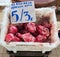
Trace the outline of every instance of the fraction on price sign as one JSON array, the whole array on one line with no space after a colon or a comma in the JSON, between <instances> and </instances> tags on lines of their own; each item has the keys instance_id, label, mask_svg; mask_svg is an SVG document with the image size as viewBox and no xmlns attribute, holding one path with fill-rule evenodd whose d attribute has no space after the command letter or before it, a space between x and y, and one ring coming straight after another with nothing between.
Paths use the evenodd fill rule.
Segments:
<instances>
[{"instance_id":1,"label":"fraction on price sign","mask_svg":"<svg viewBox=\"0 0 60 57\"><path fill-rule=\"evenodd\" d=\"M22 23L31 22L35 22L36 21L35 10L34 2L32 1L26 1L24 2L20 2L12 3L11 6L11 15L10 13L11 17L11 23L15 24L16 23Z\"/></svg>"}]
</instances>

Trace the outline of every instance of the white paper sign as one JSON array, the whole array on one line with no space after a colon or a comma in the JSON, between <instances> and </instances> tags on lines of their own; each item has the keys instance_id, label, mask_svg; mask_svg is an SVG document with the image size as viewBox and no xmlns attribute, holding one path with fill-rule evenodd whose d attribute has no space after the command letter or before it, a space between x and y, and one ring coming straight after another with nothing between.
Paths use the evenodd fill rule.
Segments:
<instances>
[{"instance_id":1,"label":"white paper sign","mask_svg":"<svg viewBox=\"0 0 60 57\"><path fill-rule=\"evenodd\" d=\"M35 11L34 2L32 1L27 1L23 2L19 2L13 3L11 5L11 23L15 24L18 23L22 23L31 22L35 22L36 20Z\"/></svg>"}]
</instances>

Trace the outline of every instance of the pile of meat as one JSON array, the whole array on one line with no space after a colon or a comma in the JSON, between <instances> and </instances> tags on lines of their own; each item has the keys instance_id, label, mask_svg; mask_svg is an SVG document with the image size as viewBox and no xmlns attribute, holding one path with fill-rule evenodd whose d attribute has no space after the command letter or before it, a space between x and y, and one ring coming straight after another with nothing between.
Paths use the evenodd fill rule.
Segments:
<instances>
[{"instance_id":1,"label":"pile of meat","mask_svg":"<svg viewBox=\"0 0 60 57\"><path fill-rule=\"evenodd\" d=\"M51 29L52 25L48 22L44 21L40 24L37 24L33 22L25 23L21 23L14 25L9 24L11 25L9 25L8 32L5 39L6 42L47 42L48 41L51 34L50 31L51 33Z\"/></svg>"}]
</instances>

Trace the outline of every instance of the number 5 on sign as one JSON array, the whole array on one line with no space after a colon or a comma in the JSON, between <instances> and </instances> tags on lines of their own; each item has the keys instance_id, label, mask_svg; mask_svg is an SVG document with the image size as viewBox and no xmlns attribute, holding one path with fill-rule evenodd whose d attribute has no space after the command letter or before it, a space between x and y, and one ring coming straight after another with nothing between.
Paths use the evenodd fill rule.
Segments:
<instances>
[{"instance_id":1,"label":"number 5 on sign","mask_svg":"<svg viewBox=\"0 0 60 57\"><path fill-rule=\"evenodd\" d=\"M13 11L12 12L12 17L15 16L16 16L16 21L14 20L12 20L16 22L17 22L19 18L18 14L16 14L17 10Z\"/></svg>"},{"instance_id":2,"label":"number 5 on sign","mask_svg":"<svg viewBox=\"0 0 60 57\"><path fill-rule=\"evenodd\" d=\"M35 12L34 3L33 1L28 1L24 2L20 2L12 3L11 6L11 23L15 24L16 23L22 23L31 22L35 22L36 20Z\"/></svg>"}]
</instances>

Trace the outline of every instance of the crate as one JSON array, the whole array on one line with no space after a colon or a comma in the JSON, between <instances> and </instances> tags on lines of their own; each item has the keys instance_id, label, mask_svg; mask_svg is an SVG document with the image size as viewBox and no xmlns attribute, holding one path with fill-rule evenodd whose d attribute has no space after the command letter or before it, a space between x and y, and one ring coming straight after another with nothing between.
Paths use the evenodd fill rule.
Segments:
<instances>
[{"instance_id":1,"label":"crate","mask_svg":"<svg viewBox=\"0 0 60 57\"><path fill-rule=\"evenodd\" d=\"M4 40L5 40L5 37L7 33L9 24L9 11L10 13L9 7L6 7L5 10L5 14L3 22L2 22L1 35L0 41L2 46L4 46L7 50L12 51L16 53L18 51L42 51L42 53L45 53L46 51L50 51L55 48L59 45L59 40L57 28L57 22L55 13L55 9L50 7L42 8L40 8L36 9L36 17L39 17L37 16L41 17L43 15L48 16L46 15L50 16L50 21L53 25L51 31L51 43L40 43L34 42L36 43L30 42L12 42L7 44Z\"/></svg>"}]
</instances>

